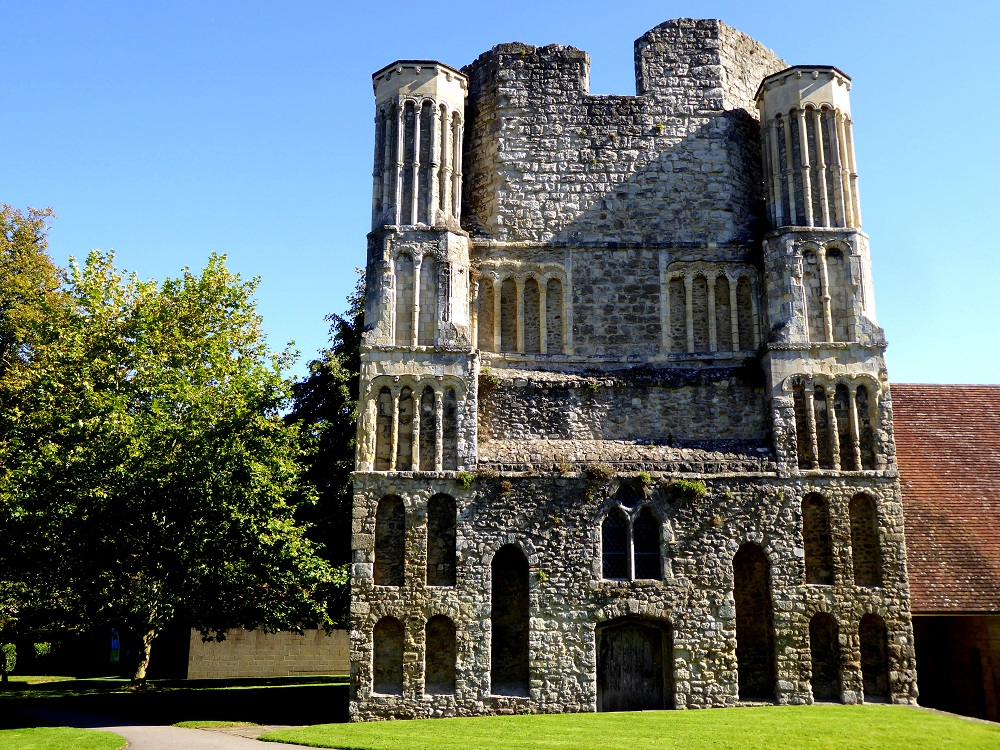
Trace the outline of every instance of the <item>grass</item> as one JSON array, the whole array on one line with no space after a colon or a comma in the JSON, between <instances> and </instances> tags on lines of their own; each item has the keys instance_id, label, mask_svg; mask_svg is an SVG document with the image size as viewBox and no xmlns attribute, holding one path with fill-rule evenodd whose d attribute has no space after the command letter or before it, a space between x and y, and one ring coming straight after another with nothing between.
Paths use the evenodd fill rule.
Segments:
<instances>
[{"instance_id":1,"label":"grass","mask_svg":"<svg viewBox=\"0 0 1000 750\"><path fill-rule=\"evenodd\" d=\"M251 722L210 720L183 721L174 723L173 726L181 728L198 729L229 728L234 727L259 726Z\"/></svg>"},{"instance_id":2,"label":"grass","mask_svg":"<svg viewBox=\"0 0 1000 750\"><path fill-rule=\"evenodd\" d=\"M75 750L119 750L125 747L126 741L123 737L108 732L62 727L45 727L21 729L0 730L0 746L6 750L64 750L69 747Z\"/></svg>"},{"instance_id":3,"label":"grass","mask_svg":"<svg viewBox=\"0 0 1000 750\"><path fill-rule=\"evenodd\" d=\"M859 706L815 705L794 707L737 708L725 710L511 716L322 725L270 732L261 739L346 750L510 750L765 750L806 747L812 750L907 750L914 748L933 750L996 750L1000 745L1000 727L901 706Z\"/></svg>"}]
</instances>

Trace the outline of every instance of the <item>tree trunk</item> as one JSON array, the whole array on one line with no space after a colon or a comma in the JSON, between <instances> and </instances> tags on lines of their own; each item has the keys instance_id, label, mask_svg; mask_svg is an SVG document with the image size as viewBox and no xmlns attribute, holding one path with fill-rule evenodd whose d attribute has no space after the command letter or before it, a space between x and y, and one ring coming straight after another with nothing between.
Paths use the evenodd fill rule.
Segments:
<instances>
[{"instance_id":1,"label":"tree trunk","mask_svg":"<svg viewBox=\"0 0 1000 750\"><path fill-rule=\"evenodd\" d=\"M144 689L146 686L146 673L148 668L153 641L156 635L156 629L151 625L148 630L142 638L142 647L133 677L131 681L131 687L135 689Z\"/></svg>"}]
</instances>

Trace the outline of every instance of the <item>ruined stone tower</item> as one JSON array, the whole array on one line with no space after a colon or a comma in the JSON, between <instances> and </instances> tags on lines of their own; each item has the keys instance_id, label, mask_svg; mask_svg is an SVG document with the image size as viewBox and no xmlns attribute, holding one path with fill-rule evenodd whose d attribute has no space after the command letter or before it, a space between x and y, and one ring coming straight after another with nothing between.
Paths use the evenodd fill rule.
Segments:
<instances>
[{"instance_id":1,"label":"ruined stone tower","mask_svg":"<svg viewBox=\"0 0 1000 750\"><path fill-rule=\"evenodd\" d=\"M875 321L867 238L861 231L847 76L829 66L786 67L770 50L718 21L680 19L655 28L635 42L637 96L591 96L586 52L561 46L498 45L461 71L430 61L397 61L376 73L375 163L354 507L351 647L353 719L483 714L733 706L742 700L805 703L815 700L914 702L916 688L902 521L882 332Z\"/></svg>"}]
</instances>

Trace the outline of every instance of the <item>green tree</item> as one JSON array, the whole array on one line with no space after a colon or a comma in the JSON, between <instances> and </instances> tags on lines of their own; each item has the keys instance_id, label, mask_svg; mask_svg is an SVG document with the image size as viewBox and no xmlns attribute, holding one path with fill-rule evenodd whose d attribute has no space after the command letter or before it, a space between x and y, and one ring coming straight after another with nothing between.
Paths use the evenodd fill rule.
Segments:
<instances>
[{"instance_id":1,"label":"green tree","mask_svg":"<svg viewBox=\"0 0 1000 750\"><path fill-rule=\"evenodd\" d=\"M334 564L340 566L350 561L352 488L351 475L354 469L360 366L360 352L364 314L365 281L362 269L357 269L359 278L353 291L347 299L348 309L343 315L331 314L327 318L330 323L330 346L309 364L309 376L293 385L294 403L290 419L301 423L314 440L315 450L307 460L306 476L318 491L318 502L313 505L303 504L299 515L311 524L310 535L324 545L326 557Z\"/></svg>"},{"instance_id":2,"label":"green tree","mask_svg":"<svg viewBox=\"0 0 1000 750\"><path fill-rule=\"evenodd\" d=\"M68 285L72 308L56 331L44 321L36 325L30 365L6 377L0 420L0 520L18 544L0 548L0 569L16 571L12 580L25 582L32 596L31 606L58 621L85 626L119 623L141 640L133 682L143 684L154 637L176 618L219 638L231 627L260 627L271 630L315 624L330 625L326 603L333 590L331 569L295 519L291 498L308 498L311 492L301 476L302 438L297 426L280 418L291 396L290 352L269 352L252 296L257 285L229 272L222 257L213 256L200 275L187 271L161 285L116 271L111 256L94 252L82 266L72 263Z\"/></svg>"}]
</instances>

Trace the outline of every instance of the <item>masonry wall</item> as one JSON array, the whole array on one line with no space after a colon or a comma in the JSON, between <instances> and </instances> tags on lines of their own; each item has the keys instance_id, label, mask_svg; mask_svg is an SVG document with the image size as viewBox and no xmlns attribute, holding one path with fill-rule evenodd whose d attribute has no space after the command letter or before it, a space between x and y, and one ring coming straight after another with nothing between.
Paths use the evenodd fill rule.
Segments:
<instances>
[{"instance_id":1,"label":"masonry wall","mask_svg":"<svg viewBox=\"0 0 1000 750\"><path fill-rule=\"evenodd\" d=\"M464 70L470 78L464 215L486 234L504 241L573 242L590 234L617 242L729 242L755 236L763 210L759 184L759 148L752 97L755 82L786 66L765 47L719 22L683 20L664 23L636 42L638 96L591 96L588 92L589 57L580 50L555 45L541 48L520 44L499 45ZM736 41L736 47L722 54L719 48Z\"/></svg>"},{"instance_id":2,"label":"masonry wall","mask_svg":"<svg viewBox=\"0 0 1000 750\"><path fill-rule=\"evenodd\" d=\"M862 615L873 612L887 623L892 696L898 702L911 701L917 692L906 588L900 502L894 488L857 480L767 480L742 476L706 478L707 492L702 498L684 498L671 489L671 477L655 475L644 499L661 523L661 580L604 580L601 571L601 520L615 503L622 483L635 482L637 477L511 476L502 481L483 474L466 490L454 480L425 481L420 489L397 484L390 489L404 498L406 513L404 585L397 587L373 586L370 570L374 559L374 509L386 486L372 477L358 478L354 511L356 529L352 643L352 719L520 712L525 709L546 712L597 710L595 626L629 615L668 625L673 634L671 673L675 707L732 706L738 701L732 559L746 542L757 544L770 561L770 588L774 603L775 700L783 705L811 702L809 620L817 611L831 614L840 628L840 699L848 704L862 700L858 627ZM530 691L525 697L494 695L490 683L490 565L493 554L507 543L523 549L529 563L530 649ZM454 588L425 585L427 539L426 510L429 496L447 492L457 499L457 579ZM879 508L883 585L874 588L854 585L848 504L859 491L869 494ZM832 586L806 585L800 505L806 493L817 492L830 504L834 575ZM457 632L456 687L453 695L428 695L424 689L424 623L437 614L452 619ZM402 690L398 696L372 691L372 628L387 615L405 624Z\"/></svg>"},{"instance_id":3,"label":"masonry wall","mask_svg":"<svg viewBox=\"0 0 1000 750\"><path fill-rule=\"evenodd\" d=\"M281 677L305 675L340 675L350 673L350 654L348 631L336 630L327 635L323 630L307 630L300 634L289 632L267 633L257 630L236 629L229 632L225 641L205 642L197 631L191 631L187 679L258 677Z\"/></svg>"}]
</instances>

